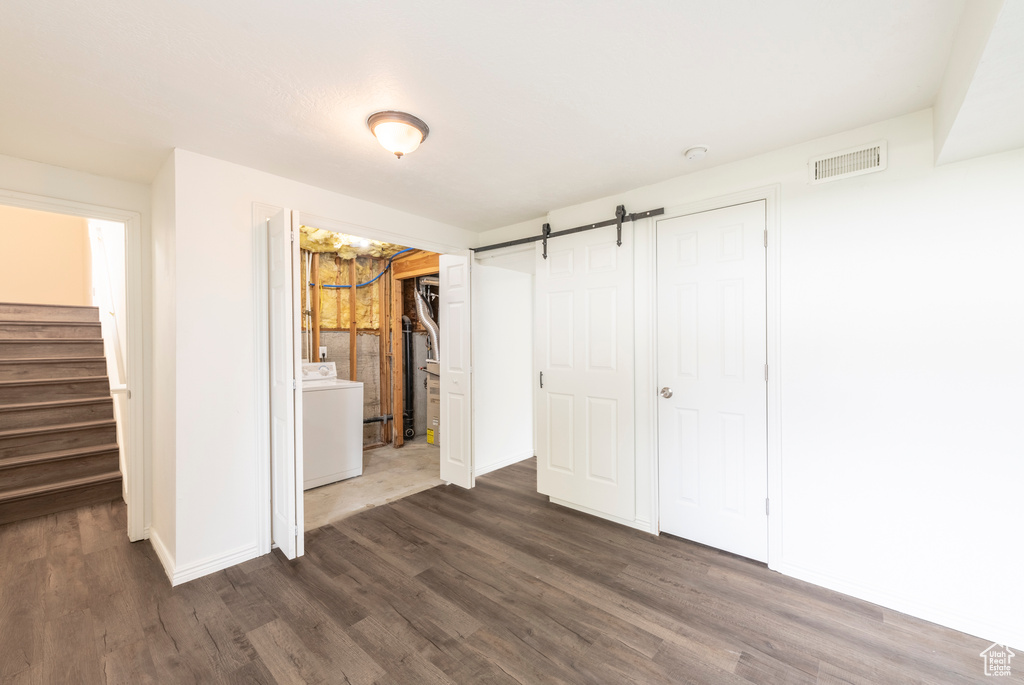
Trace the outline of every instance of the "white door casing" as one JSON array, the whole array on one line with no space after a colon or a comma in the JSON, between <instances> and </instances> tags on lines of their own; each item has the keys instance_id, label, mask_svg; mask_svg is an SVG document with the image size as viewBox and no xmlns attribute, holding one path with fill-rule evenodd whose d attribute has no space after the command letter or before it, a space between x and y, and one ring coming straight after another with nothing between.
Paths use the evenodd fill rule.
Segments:
<instances>
[{"instance_id":1,"label":"white door casing","mask_svg":"<svg viewBox=\"0 0 1024 685\"><path fill-rule=\"evenodd\" d=\"M474 487L472 440L472 421L470 283L470 270L471 256L441 254L439 258L439 357L441 402L440 415L440 478L465 488Z\"/></svg>"},{"instance_id":2,"label":"white door casing","mask_svg":"<svg viewBox=\"0 0 1024 685\"><path fill-rule=\"evenodd\" d=\"M671 397L659 397L658 420L660 529L669 533L760 561L767 561L767 448L765 200L657 221L658 345L658 387L671 390Z\"/></svg>"},{"instance_id":3,"label":"white door casing","mask_svg":"<svg viewBox=\"0 0 1024 685\"><path fill-rule=\"evenodd\" d=\"M535 288L535 356L537 367L535 413L538 491L555 501L628 523L635 519L634 371L633 366L633 226L623 226L621 247L617 245L615 227L596 229L551 239L547 246L547 259L543 257L544 246L537 242Z\"/></svg>"},{"instance_id":4,"label":"white door casing","mask_svg":"<svg viewBox=\"0 0 1024 685\"><path fill-rule=\"evenodd\" d=\"M269 349L270 353L271 481L272 540L290 560L303 555L303 500L301 408L301 364L297 352L300 342L298 273L299 243L292 237L298 233L298 216L282 209L268 221Z\"/></svg>"}]
</instances>

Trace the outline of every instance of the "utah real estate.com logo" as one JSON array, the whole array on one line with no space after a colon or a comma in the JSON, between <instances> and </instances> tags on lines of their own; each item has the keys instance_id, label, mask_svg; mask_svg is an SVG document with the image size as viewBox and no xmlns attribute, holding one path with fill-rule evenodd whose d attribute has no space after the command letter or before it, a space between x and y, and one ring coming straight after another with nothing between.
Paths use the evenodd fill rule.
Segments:
<instances>
[{"instance_id":1,"label":"utah real estate.com logo","mask_svg":"<svg viewBox=\"0 0 1024 685\"><path fill-rule=\"evenodd\" d=\"M1011 661L1015 654L1005 645L994 643L979 654L984 662L984 674L987 676L1011 676Z\"/></svg>"}]
</instances>

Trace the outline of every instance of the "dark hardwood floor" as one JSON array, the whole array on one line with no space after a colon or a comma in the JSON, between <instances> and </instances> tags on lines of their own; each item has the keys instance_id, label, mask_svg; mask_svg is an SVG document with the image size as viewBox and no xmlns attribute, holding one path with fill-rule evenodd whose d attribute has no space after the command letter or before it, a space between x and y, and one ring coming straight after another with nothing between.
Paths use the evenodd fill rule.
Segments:
<instances>
[{"instance_id":1,"label":"dark hardwood floor","mask_svg":"<svg viewBox=\"0 0 1024 685\"><path fill-rule=\"evenodd\" d=\"M0 527L0 682L7 683L521 683L985 683L979 654L988 644L978 639L776 574L762 565L674 538L650 536L552 505L535 492L535 464L526 462L481 478L475 491L441 486L307 533L307 556L291 563L276 553L171 589L149 544L126 542L124 505L97 505ZM1024 660L1014 676L1001 682L1024 682Z\"/></svg>"}]
</instances>

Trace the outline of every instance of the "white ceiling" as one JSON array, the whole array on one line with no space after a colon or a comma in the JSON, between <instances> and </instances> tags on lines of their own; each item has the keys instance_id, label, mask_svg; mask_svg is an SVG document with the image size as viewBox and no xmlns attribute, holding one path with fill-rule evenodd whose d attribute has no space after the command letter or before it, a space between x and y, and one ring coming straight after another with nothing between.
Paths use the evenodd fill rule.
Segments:
<instances>
[{"instance_id":1,"label":"white ceiling","mask_svg":"<svg viewBox=\"0 0 1024 685\"><path fill-rule=\"evenodd\" d=\"M518 0L511 2L392 0L381 1L179 0L2 0L0 12L0 153L144 183L150 182L173 146L206 154L477 231L538 217L547 211L929 107L936 98L964 2L960 0L719 0ZM404 109L426 120L431 135L419 150L399 162L379 147L365 126L366 116L379 109ZM711 148L705 161L687 162L681 151L699 143Z\"/></svg>"},{"instance_id":2,"label":"white ceiling","mask_svg":"<svg viewBox=\"0 0 1024 685\"><path fill-rule=\"evenodd\" d=\"M940 144L937 157L938 163L948 163L1024 147L1024 2L1017 0L996 3L988 0L984 4L974 0L969 8L974 16L963 15L958 41L969 41L967 51L958 52L955 44L950 59L961 58L962 62L953 69L952 79L949 68L942 88L952 87L953 91L945 94L947 102L943 103L943 92L937 98L936 108L945 103L949 108L941 114L950 116L949 130L945 138L936 142ZM973 22L963 36L965 20Z\"/></svg>"}]
</instances>

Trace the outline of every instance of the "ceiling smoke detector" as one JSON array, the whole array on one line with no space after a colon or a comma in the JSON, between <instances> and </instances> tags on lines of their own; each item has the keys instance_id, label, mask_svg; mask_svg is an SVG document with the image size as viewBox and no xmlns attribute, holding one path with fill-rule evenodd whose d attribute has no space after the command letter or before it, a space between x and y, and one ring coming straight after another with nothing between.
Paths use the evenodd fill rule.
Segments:
<instances>
[{"instance_id":1,"label":"ceiling smoke detector","mask_svg":"<svg viewBox=\"0 0 1024 685\"><path fill-rule=\"evenodd\" d=\"M697 161L702 159L708 154L708 148L705 146L695 146L688 149L684 152L684 156L691 161Z\"/></svg>"},{"instance_id":2,"label":"ceiling smoke detector","mask_svg":"<svg viewBox=\"0 0 1024 685\"><path fill-rule=\"evenodd\" d=\"M381 111L373 114L368 118L367 125L383 148L396 155L399 159L404 155L416 150L426 138L429 132L428 126L420 119L408 113L396 111Z\"/></svg>"}]
</instances>

